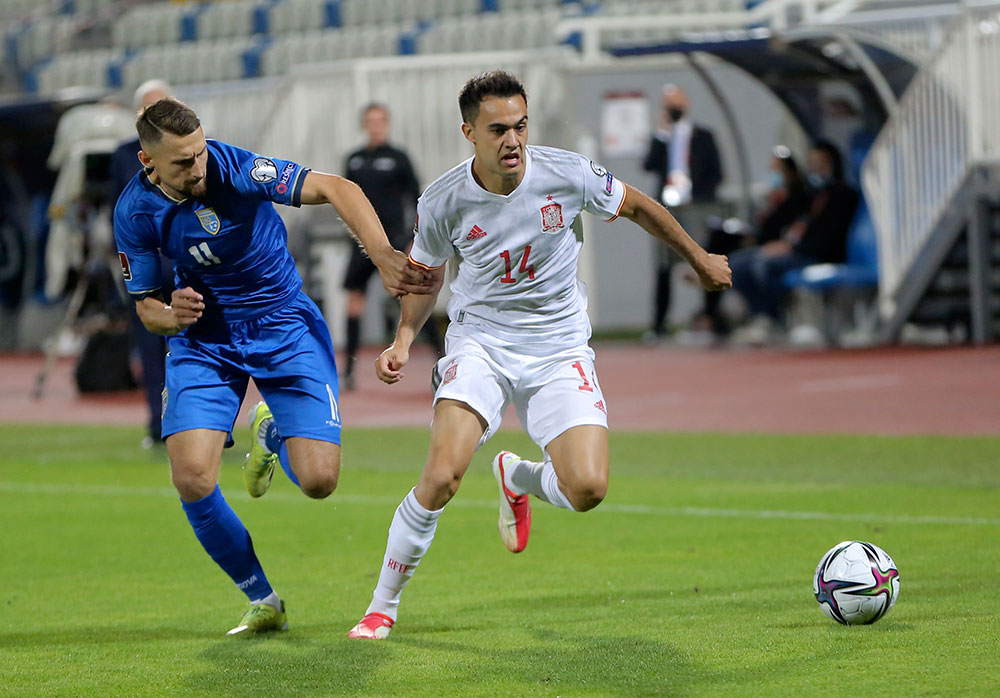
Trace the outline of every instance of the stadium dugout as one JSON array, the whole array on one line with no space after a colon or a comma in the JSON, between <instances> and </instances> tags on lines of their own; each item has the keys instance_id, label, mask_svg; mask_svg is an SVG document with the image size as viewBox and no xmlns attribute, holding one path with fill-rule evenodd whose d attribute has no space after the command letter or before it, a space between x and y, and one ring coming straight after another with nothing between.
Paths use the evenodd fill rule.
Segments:
<instances>
[{"instance_id":1,"label":"stadium dugout","mask_svg":"<svg viewBox=\"0 0 1000 698\"><path fill-rule=\"evenodd\" d=\"M824 85L837 84L839 93L849 95L863 121L861 127L851 135L844 157L847 180L858 187L861 165L874 139L919 68L916 58L876 37L842 27L824 28L798 28L777 35L767 28L690 35L682 40L660 43L628 43L605 47L610 54L621 59L668 54L681 54L708 89L726 119L737 153L743 216L749 215L753 175L750 169L746 139L738 124L738 109L705 68L705 56L712 56L739 68L769 90L782 103L811 142L825 137L830 116L822 98ZM861 336L873 337L877 315L874 299L878 283L878 258L876 233L863 195L848 233L847 258L844 264L818 264L787 272L781 280L787 289L814 293L822 298L822 331L827 342L836 343L844 326L839 313L832 312L850 303L852 321Z\"/></svg>"}]
</instances>

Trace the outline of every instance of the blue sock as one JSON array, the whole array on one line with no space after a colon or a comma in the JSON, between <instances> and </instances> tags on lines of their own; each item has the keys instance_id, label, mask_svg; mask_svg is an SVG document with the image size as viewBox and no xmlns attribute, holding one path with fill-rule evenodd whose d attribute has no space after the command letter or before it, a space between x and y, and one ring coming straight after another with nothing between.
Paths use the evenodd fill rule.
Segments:
<instances>
[{"instance_id":1,"label":"blue sock","mask_svg":"<svg viewBox=\"0 0 1000 698\"><path fill-rule=\"evenodd\" d=\"M264 440L266 446L271 453L280 453L281 448L284 444L284 440L281 436L273 419L272 418L266 431Z\"/></svg>"},{"instance_id":2,"label":"blue sock","mask_svg":"<svg viewBox=\"0 0 1000 698\"><path fill-rule=\"evenodd\" d=\"M254 552L251 537L241 521L225 499L218 484L212 494L193 502L182 502L182 506L194 530L196 536L208 554L232 579L251 601L265 598L273 591Z\"/></svg>"},{"instance_id":3,"label":"blue sock","mask_svg":"<svg viewBox=\"0 0 1000 698\"><path fill-rule=\"evenodd\" d=\"M279 461L283 469L287 476L296 486L300 486L299 481L291 467L284 439L281 437L273 420L266 431L265 440L265 444L271 452L279 454Z\"/></svg>"}]
</instances>

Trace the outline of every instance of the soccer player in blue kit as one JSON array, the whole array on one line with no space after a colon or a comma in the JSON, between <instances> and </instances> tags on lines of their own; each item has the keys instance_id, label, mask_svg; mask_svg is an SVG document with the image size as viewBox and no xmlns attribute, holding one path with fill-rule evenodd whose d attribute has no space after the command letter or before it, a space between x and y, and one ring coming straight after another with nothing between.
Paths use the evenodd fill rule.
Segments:
<instances>
[{"instance_id":1,"label":"soccer player in blue kit","mask_svg":"<svg viewBox=\"0 0 1000 698\"><path fill-rule=\"evenodd\" d=\"M435 287L430 275L406 265L406 256L391 247L371 205L356 184L342 178L309 170L293 162L264 157L205 137L196 114L182 102L166 97L140 111L136 121L143 169L128 183L115 208L114 230L124 278L141 320L150 331L169 336L161 422L174 484L199 543L251 601L231 636L288 628L284 604L270 584L255 553L249 533L224 498L217 484L222 449L233 444L231 433L251 376L266 400L251 410L252 447L244 468L244 481L253 497L266 493L277 461L308 497L324 498L334 491L339 477L341 427L336 364L329 331L317 307L301 290L302 282L287 247L287 232L273 205L331 204L364 246L391 294L428 293ZM175 261L176 290L166 302L160 297L159 252Z\"/></svg>"}]
</instances>

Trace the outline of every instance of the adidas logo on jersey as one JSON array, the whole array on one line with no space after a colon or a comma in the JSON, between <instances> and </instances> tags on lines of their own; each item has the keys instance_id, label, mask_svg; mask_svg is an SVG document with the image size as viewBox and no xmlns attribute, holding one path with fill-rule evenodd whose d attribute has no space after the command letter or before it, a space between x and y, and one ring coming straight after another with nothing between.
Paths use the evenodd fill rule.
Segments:
<instances>
[{"instance_id":1,"label":"adidas logo on jersey","mask_svg":"<svg viewBox=\"0 0 1000 698\"><path fill-rule=\"evenodd\" d=\"M469 233L466 238L467 241L473 240L484 237L488 234L477 225L474 225Z\"/></svg>"}]
</instances>

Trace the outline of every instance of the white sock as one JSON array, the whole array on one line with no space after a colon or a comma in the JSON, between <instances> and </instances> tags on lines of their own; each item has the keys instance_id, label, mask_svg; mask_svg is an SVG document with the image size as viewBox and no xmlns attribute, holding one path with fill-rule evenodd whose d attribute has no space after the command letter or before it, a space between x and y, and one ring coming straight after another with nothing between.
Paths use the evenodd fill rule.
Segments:
<instances>
[{"instance_id":1,"label":"white sock","mask_svg":"<svg viewBox=\"0 0 1000 698\"><path fill-rule=\"evenodd\" d=\"M504 464L504 484L514 495L521 495L527 493L542 498L544 494L541 484L541 474L545 463L523 460L507 460Z\"/></svg>"},{"instance_id":2,"label":"white sock","mask_svg":"<svg viewBox=\"0 0 1000 698\"><path fill-rule=\"evenodd\" d=\"M401 594L433 540L439 515L444 510L430 511L421 506L412 489L396 510L389 530L386 550L377 585L373 594L373 599L365 614L377 612L396 620Z\"/></svg>"},{"instance_id":3,"label":"white sock","mask_svg":"<svg viewBox=\"0 0 1000 698\"><path fill-rule=\"evenodd\" d=\"M572 510L574 510L574 508L560 488L557 475L551 462L546 460L541 471L541 487L544 493L540 498L555 506Z\"/></svg>"},{"instance_id":4,"label":"white sock","mask_svg":"<svg viewBox=\"0 0 1000 698\"><path fill-rule=\"evenodd\" d=\"M558 478L550 460L547 459L543 462L534 462L526 460L522 460L506 464L504 470L505 485L516 495L527 493L533 495L546 502L562 508L573 509L569 501L559 487Z\"/></svg>"},{"instance_id":5,"label":"white sock","mask_svg":"<svg viewBox=\"0 0 1000 698\"><path fill-rule=\"evenodd\" d=\"M262 599L252 600L250 604L266 604L280 610L281 603L276 591L272 590L270 594Z\"/></svg>"}]
</instances>

